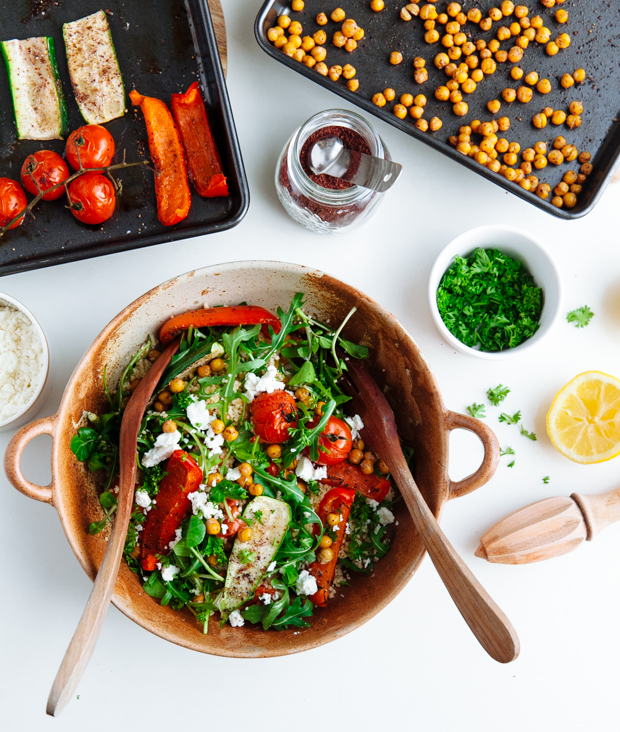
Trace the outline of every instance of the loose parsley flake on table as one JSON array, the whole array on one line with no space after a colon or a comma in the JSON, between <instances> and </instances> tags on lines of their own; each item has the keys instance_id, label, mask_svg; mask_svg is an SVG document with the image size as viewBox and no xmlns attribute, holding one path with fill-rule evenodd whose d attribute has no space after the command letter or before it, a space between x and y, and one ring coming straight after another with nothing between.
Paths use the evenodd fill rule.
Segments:
<instances>
[{"instance_id":1,"label":"loose parsley flake on table","mask_svg":"<svg viewBox=\"0 0 620 732\"><path fill-rule=\"evenodd\" d=\"M548 484L550 479L549 476L547 476L542 479L544 484Z\"/></svg>"},{"instance_id":2,"label":"loose parsley flake on table","mask_svg":"<svg viewBox=\"0 0 620 732\"><path fill-rule=\"evenodd\" d=\"M537 441L537 437L535 433L533 432L528 432L521 424L520 430L522 435L526 436L529 439L533 441Z\"/></svg>"},{"instance_id":3,"label":"loose parsley flake on table","mask_svg":"<svg viewBox=\"0 0 620 732\"><path fill-rule=\"evenodd\" d=\"M516 424L520 421L521 417L521 412L519 411L512 416L506 413L501 413L498 421L503 422L510 424Z\"/></svg>"},{"instance_id":4,"label":"loose parsley flake on table","mask_svg":"<svg viewBox=\"0 0 620 732\"><path fill-rule=\"evenodd\" d=\"M500 456L510 455L514 455L515 453L512 447L508 447L504 449L500 448Z\"/></svg>"},{"instance_id":5,"label":"loose parsley flake on table","mask_svg":"<svg viewBox=\"0 0 620 732\"><path fill-rule=\"evenodd\" d=\"M473 404L467 407L467 410L470 415L475 418L482 418L486 417L485 406L482 404L473 403Z\"/></svg>"},{"instance_id":6,"label":"loose parsley flake on table","mask_svg":"<svg viewBox=\"0 0 620 732\"><path fill-rule=\"evenodd\" d=\"M469 258L457 257L444 275L437 290L437 304L442 320L453 335L467 346L490 352L495 352L515 347L533 336L539 326L539 320L542 309L542 290L535 283L523 264L498 250L477 248Z\"/></svg>"},{"instance_id":7,"label":"loose parsley flake on table","mask_svg":"<svg viewBox=\"0 0 620 732\"><path fill-rule=\"evenodd\" d=\"M568 323L574 323L577 328L582 328L587 326L590 322L594 314L587 305L581 307L569 312L566 317Z\"/></svg>"},{"instance_id":8,"label":"loose parsley flake on table","mask_svg":"<svg viewBox=\"0 0 620 732\"><path fill-rule=\"evenodd\" d=\"M487 397L492 405L497 407L501 402L505 400L506 396L510 393L510 389L500 384L497 387L488 389L487 393Z\"/></svg>"}]
</instances>

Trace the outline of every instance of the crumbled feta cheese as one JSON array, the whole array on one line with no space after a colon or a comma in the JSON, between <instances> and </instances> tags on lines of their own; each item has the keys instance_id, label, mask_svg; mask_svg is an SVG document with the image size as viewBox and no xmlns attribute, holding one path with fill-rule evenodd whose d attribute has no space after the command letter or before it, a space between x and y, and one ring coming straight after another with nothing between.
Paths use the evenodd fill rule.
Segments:
<instances>
[{"instance_id":1,"label":"crumbled feta cheese","mask_svg":"<svg viewBox=\"0 0 620 732\"><path fill-rule=\"evenodd\" d=\"M229 616L229 622L232 627L240 627L244 626L245 621L239 610L234 610Z\"/></svg>"},{"instance_id":2,"label":"crumbled feta cheese","mask_svg":"<svg viewBox=\"0 0 620 732\"><path fill-rule=\"evenodd\" d=\"M272 572L275 570L276 566L276 561L272 561L268 567L267 570L267 572Z\"/></svg>"},{"instance_id":3,"label":"crumbled feta cheese","mask_svg":"<svg viewBox=\"0 0 620 732\"><path fill-rule=\"evenodd\" d=\"M297 579L295 588L298 595L314 595L318 590L316 578L309 573L308 570L302 570Z\"/></svg>"},{"instance_id":4,"label":"crumbled feta cheese","mask_svg":"<svg viewBox=\"0 0 620 732\"><path fill-rule=\"evenodd\" d=\"M168 546L170 550L173 550L176 545L180 540L182 537L182 531L180 528L175 530L175 538L171 541L169 542Z\"/></svg>"},{"instance_id":5,"label":"crumbled feta cheese","mask_svg":"<svg viewBox=\"0 0 620 732\"><path fill-rule=\"evenodd\" d=\"M302 454L295 471L297 477L306 482L311 481L319 481L327 477L327 468L324 466L315 467L311 460Z\"/></svg>"},{"instance_id":6,"label":"crumbled feta cheese","mask_svg":"<svg viewBox=\"0 0 620 732\"><path fill-rule=\"evenodd\" d=\"M162 570L161 575L163 580L167 582L172 581L176 575L180 572L180 568L173 565L169 565Z\"/></svg>"},{"instance_id":7,"label":"crumbled feta cheese","mask_svg":"<svg viewBox=\"0 0 620 732\"><path fill-rule=\"evenodd\" d=\"M186 412L189 420L194 428L202 430L206 430L216 418L216 415L209 412L207 402L203 400L195 400L188 405Z\"/></svg>"},{"instance_id":8,"label":"crumbled feta cheese","mask_svg":"<svg viewBox=\"0 0 620 732\"><path fill-rule=\"evenodd\" d=\"M226 533L228 529L228 525L224 523L222 523L221 526L221 531L224 535Z\"/></svg>"},{"instance_id":9,"label":"crumbled feta cheese","mask_svg":"<svg viewBox=\"0 0 620 732\"><path fill-rule=\"evenodd\" d=\"M226 475L226 479L230 481L236 481L240 479L241 475L240 471L238 467L230 468Z\"/></svg>"},{"instance_id":10,"label":"crumbled feta cheese","mask_svg":"<svg viewBox=\"0 0 620 732\"><path fill-rule=\"evenodd\" d=\"M207 448L209 457L220 454L224 443L224 439L223 434L215 434L210 426L206 433L204 443Z\"/></svg>"},{"instance_id":11,"label":"crumbled feta cheese","mask_svg":"<svg viewBox=\"0 0 620 732\"><path fill-rule=\"evenodd\" d=\"M350 535L350 526L348 522L347 523L345 527L345 533L346 535Z\"/></svg>"},{"instance_id":12,"label":"crumbled feta cheese","mask_svg":"<svg viewBox=\"0 0 620 732\"><path fill-rule=\"evenodd\" d=\"M142 463L143 467L150 468L169 458L178 447L181 437L181 433L178 429L170 433L162 432L156 439L153 448L145 453L142 459Z\"/></svg>"},{"instance_id":13,"label":"crumbled feta cheese","mask_svg":"<svg viewBox=\"0 0 620 732\"><path fill-rule=\"evenodd\" d=\"M395 517L391 510L387 508L383 507L377 511L377 515L381 524L385 525L393 523L395 521Z\"/></svg>"},{"instance_id":14,"label":"crumbled feta cheese","mask_svg":"<svg viewBox=\"0 0 620 732\"><path fill-rule=\"evenodd\" d=\"M146 508L151 505L151 499L147 492L142 490L135 491L135 502L139 507Z\"/></svg>"},{"instance_id":15,"label":"crumbled feta cheese","mask_svg":"<svg viewBox=\"0 0 620 732\"><path fill-rule=\"evenodd\" d=\"M359 415L355 415L352 417L345 417L345 422L350 426L352 434L352 438L356 440L359 435L359 432L364 429L364 425L363 421Z\"/></svg>"},{"instance_id":16,"label":"crumbled feta cheese","mask_svg":"<svg viewBox=\"0 0 620 732\"><path fill-rule=\"evenodd\" d=\"M285 386L275 365L269 363L264 375L260 376L251 372L247 373L244 384L245 390L245 394L251 403L258 393L266 392L271 393L277 390L283 390Z\"/></svg>"},{"instance_id":17,"label":"crumbled feta cheese","mask_svg":"<svg viewBox=\"0 0 620 732\"><path fill-rule=\"evenodd\" d=\"M193 515L199 515L201 512L205 519L212 518L220 519L224 518L224 513L217 505L208 500L208 495L204 492L199 490L191 493L188 496L192 504Z\"/></svg>"},{"instance_id":18,"label":"crumbled feta cheese","mask_svg":"<svg viewBox=\"0 0 620 732\"><path fill-rule=\"evenodd\" d=\"M378 508L379 504L376 500L369 498L366 499L368 505L369 505L372 510L376 510Z\"/></svg>"},{"instance_id":19,"label":"crumbled feta cheese","mask_svg":"<svg viewBox=\"0 0 620 732\"><path fill-rule=\"evenodd\" d=\"M261 595L260 594L259 598L263 603L265 605L270 605L272 601L272 597L270 593L265 593Z\"/></svg>"}]
</instances>

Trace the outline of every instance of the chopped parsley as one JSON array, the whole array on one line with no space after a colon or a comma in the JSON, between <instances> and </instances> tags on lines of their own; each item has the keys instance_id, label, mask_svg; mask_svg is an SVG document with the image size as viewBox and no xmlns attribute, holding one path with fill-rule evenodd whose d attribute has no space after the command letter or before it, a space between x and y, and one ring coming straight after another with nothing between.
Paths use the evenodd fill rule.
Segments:
<instances>
[{"instance_id":1,"label":"chopped parsley","mask_svg":"<svg viewBox=\"0 0 620 732\"><path fill-rule=\"evenodd\" d=\"M485 406L482 404L473 403L473 404L467 407L467 410L470 415L475 418L482 418L486 417Z\"/></svg>"},{"instance_id":2,"label":"chopped parsley","mask_svg":"<svg viewBox=\"0 0 620 732\"><path fill-rule=\"evenodd\" d=\"M537 437L535 433L533 432L528 432L521 424L521 426L520 430L522 435L533 441L537 441Z\"/></svg>"},{"instance_id":3,"label":"chopped parsley","mask_svg":"<svg viewBox=\"0 0 620 732\"><path fill-rule=\"evenodd\" d=\"M437 306L443 321L452 334L467 346L489 352L494 352L516 347L534 335L538 328L542 307L542 292L520 261L512 258L498 250L478 248L469 258L457 257L444 275L437 290Z\"/></svg>"},{"instance_id":4,"label":"chopped parsley","mask_svg":"<svg viewBox=\"0 0 620 732\"><path fill-rule=\"evenodd\" d=\"M492 405L497 407L506 397L510 393L510 389L500 384L494 388L490 388L487 392L487 396L489 400Z\"/></svg>"},{"instance_id":5,"label":"chopped parsley","mask_svg":"<svg viewBox=\"0 0 620 732\"><path fill-rule=\"evenodd\" d=\"M509 469L510 468L514 467L515 461L513 460L512 462L508 464Z\"/></svg>"},{"instance_id":6,"label":"chopped parsley","mask_svg":"<svg viewBox=\"0 0 620 732\"><path fill-rule=\"evenodd\" d=\"M550 480L550 478L551 477L547 476L542 479L544 484L548 484Z\"/></svg>"},{"instance_id":7,"label":"chopped parsley","mask_svg":"<svg viewBox=\"0 0 620 732\"><path fill-rule=\"evenodd\" d=\"M515 453L512 447L508 447L504 449L500 449L500 456L510 455L514 455Z\"/></svg>"},{"instance_id":8,"label":"chopped parsley","mask_svg":"<svg viewBox=\"0 0 620 732\"><path fill-rule=\"evenodd\" d=\"M581 307L569 312L566 317L568 323L574 323L576 328L582 328L587 326L590 322L594 314L587 305Z\"/></svg>"},{"instance_id":9,"label":"chopped parsley","mask_svg":"<svg viewBox=\"0 0 620 732\"><path fill-rule=\"evenodd\" d=\"M516 424L520 421L521 417L521 412L519 411L512 416L506 413L501 413L499 420L500 422L504 422L508 424Z\"/></svg>"}]
</instances>

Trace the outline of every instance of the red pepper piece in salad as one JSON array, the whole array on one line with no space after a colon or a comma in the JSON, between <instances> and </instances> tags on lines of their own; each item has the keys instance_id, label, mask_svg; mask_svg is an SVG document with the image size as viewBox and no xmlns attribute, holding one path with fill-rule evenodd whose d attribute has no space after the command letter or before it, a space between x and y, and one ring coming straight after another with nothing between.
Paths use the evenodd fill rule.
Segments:
<instances>
[{"instance_id":1,"label":"red pepper piece in salad","mask_svg":"<svg viewBox=\"0 0 620 732\"><path fill-rule=\"evenodd\" d=\"M262 307L246 305L215 308L206 308L199 310L185 312L166 321L161 328L159 336L162 344L167 345L182 331L191 327L198 328L212 326L227 326L250 325L259 323L264 325L271 325L276 333L280 332L281 324L278 318Z\"/></svg>"},{"instance_id":2,"label":"red pepper piece in salad","mask_svg":"<svg viewBox=\"0 0 620 732\"><path fill-rule=\"evenodd\" d=\"M224 177L220 156L211 131L204 103L197 82L193 82L184 94L172 94L172 112L178 128L186 154L190 179L199 194L204 197L224 197L229 195L226 177Z\"/></svg>"},{"instance_id":3,"label":"red pepper piece in salad","mask_svg":"<svg viewBox=\"0 0 620 732\"><path fill-rule=\"evenodd\" d=\"M158 216L161 223L168 226L178 223L188 216L191 205L191 192L189 186L184 152L180 137L173 118L166 104L157 98L143 96L133 89L129 95L133 104L141 107L145 120L151 158L156 171L155 182Z\"/></svg>"},{"instance_id":4,"label":"red pepper piece in salad","mask_svg":"<svg viewBox=\"0 0 620 732\"><path fill-rule=\"evenodd\" d=\"M314 461L321 465L329 466L337 464L346 460L352 448L352 434L348 425L343 420L331 415L323 431L318 437L319 453L318 459ZM319 420L317 419L307 425L311 428L317 425ZM310 449L306 447L305 454L310 456Z\"/></svg>"},{"instance_id":5,"label":"red pepper piece in salad","mask_svg":"<svg viewBox=\"0 0 620 732\"><path fill-rule=\"evenodd\" d=\"M217 536L220 538L226 538L234 536L247 524L238 518L241 515L242 511L241 507L238 501L234 499L226 498L226 503L233 519L231 521L226 513L224 517L221 521L221 524L226 527L224 531L223 529Z\"/></svg>"},{"instance_id":6,"label":"red pepper piece in salad","mask_svg":"<svg viewBox=\"0 0 620 732\"><path fill-rule=\"evenodd\" d=\"M190 454L182 450L176 450L168 460L165 469L167 473L160 483L154 505L148 515L141 537L142 542L140 555L142 568L146 571L153 571L157 565L156 555L167 554L169 544L175 537L175 532L180 526L191 504L189 494L197 490L202 482L202 470Z\"/></svg>"},{"instance_id":7,"label":"red pepper piece in salad","mask_svg":"<svg viewBox=\"0 0 620 732\"><path fill-rule=\"evenodd\" d=\"M295 399L285 391L279 390L271 393L264 392L256 396L252 404L252 420L255 432L264 443L284 443L288 438L290 429L296 427L298 414Z\"/></svg>"},{"instance_id":8,"label":"red pepper piece in salad","mask_svg":"<svg viewBox=\"0 0 620 732\"><path fill-rule=\"evenodd\" d=\"M332 559L324 564L316 560L308 566L308 572L316 579L318 590L309 598L314 605L321 607L325 606L329 597L329 590L334 577L339 553L345 537L345 529L353 502L355 498L355 490L343 488L333 488L325 494L320 504L318 514L326 530L333 542L330 548L332 555ZM329 525L328 518L329 514L338 514L341 519L336 530Z\"/></svg>"},{"instance_id":9,"label":"red pepper piece in salad","mask_svg":"<svg viewBox=\"0 0 620 732\"><path fill-rule=\"evenodd\" d=\"M390 489L390 483L388 479L371 474L364 474L358 465L354 465L348 462L343 462L339 464L328 466L327 471L327 478L322 479L320 482L328 485L351 489L357 491L367 498L372 499L380 503L386 496Z\"/></svg>"}]
</instances>

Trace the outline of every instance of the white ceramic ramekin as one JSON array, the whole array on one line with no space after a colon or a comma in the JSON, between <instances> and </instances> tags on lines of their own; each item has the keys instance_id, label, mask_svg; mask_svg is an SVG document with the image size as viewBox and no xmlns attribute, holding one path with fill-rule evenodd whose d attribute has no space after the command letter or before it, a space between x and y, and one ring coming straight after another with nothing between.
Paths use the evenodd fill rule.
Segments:
<instances>
[{"instance_id":1,"label":"white ceramic ramekin","mask_svg":"<svg viewBox=\"0 0 620 732\"><path fill-rule=\"evenodd\" d=\"M44 333L39 323L31 312L22 304L11 296L0 292L0 306L11 306L25 315L31 322L41 342L43 355L43 371L39 385L30 400L17 412L0 423L0 433L19 427L32 420L43 406L44 402L43 396L49 382L49 370L50 362L49 347Z\"/></svg>"},{"instance_id":2,"label":"white ceramic ramekin","mask_svg":"<svg viewBox=\"0 0 620 732\"><path fill-rule=\"evenodd\" d=\"M562 286L557 266L550 254L538 241L529 235L515 228L496 225L491 225L473 229L462 234L451 242L440 254L431 271L428 290L430 308L435 324L443 338L453 347L463 353L489 360L500 360L520 355L539 344L551 330L560 316L562 301ZM487 352L472 348L462 343L448 330L441 317L437 306L436 293L443 276L457 255L464 257L470 255L477 248L495 248L522 262L543 292L543 307L540 319L540 326L533 337L516 347L497 352Z\"/></svg>"}]
</instances>

